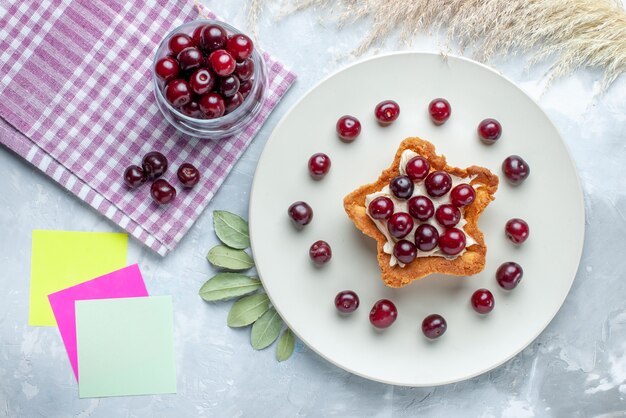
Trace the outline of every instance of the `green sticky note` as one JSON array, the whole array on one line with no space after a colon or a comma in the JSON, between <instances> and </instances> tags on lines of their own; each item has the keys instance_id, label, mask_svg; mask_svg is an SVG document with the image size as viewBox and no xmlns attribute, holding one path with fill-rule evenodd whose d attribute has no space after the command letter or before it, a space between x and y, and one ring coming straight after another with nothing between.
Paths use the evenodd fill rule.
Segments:
<instances>
[{"instance_id":1,"label":"green sticky note","mask_svg":"<svg viewBox=\"0 0 626 418\"><path fill-rule=\"evenodd\" d=\"M79 300L75 302L79 380L79 394L80 398L168 393L176 393L176 379L173 343L173 323L172 302L170 296L87 300Z\"/></svg>"},{"instance_id":2,"label":"green sticky note","mask_svg":"<svg viewBox=\"0 0 626 418\"><path fill-rule=\"evenodd\" d=\"M49 294L103 275L126 266L128 239L127 235L122 233L81 232L34 230L32 234L32 249L29 317L29 325L40 326L55 326L56 322L48 298Z\"/></svg>"}]
</instances>

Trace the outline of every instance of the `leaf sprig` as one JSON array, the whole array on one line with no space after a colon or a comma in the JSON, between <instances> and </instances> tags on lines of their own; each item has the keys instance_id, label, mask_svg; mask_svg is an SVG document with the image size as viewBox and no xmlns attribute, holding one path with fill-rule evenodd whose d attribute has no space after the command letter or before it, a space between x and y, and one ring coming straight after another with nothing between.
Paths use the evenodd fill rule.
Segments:
<instances>
[{"instance_id":1,"label":"leaf sprig","mask_svg":"<svg viewBox=\"0 0 626 418\"><path fill-rule=\"evenodd\" d=\"M245 250L250 247L249 227L247 222L239 216L226 211L213 211L215 233L223 244L214 247L207 253L207 260L214 266L222 271L211 278L203 284L199 291L200 298L208 302L214 302L230 300L238 298L232 306L227 319L227 325L232 328L245 327L251 325L250 341L253 348L260 350L267 348L278 339L276 350L276 359L281 362L289 359L294 350L295 340L293 333L289 328L283 329L284 324L279 314L271 305L269 298L265 292L259 279L240 273L254 267L254 259Z\"/></svg>"}]
</instances>

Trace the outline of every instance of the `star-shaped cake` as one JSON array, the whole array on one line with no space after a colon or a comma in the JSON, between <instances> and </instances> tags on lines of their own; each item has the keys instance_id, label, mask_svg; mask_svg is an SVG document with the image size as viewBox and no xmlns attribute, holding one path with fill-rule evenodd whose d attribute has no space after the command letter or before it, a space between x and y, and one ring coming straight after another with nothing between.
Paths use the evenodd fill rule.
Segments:
<instances>
[{"instance_id":1,"label":"star-shaped cake","mask_svg":"<svg viewBox=\"0 0 626 418\"><path fill-rule=\"evenodd\" d=\"M484 269L487 251L483 234L478 227L478 221L483 211L493 199L499 183L498 177L484 167L473 166L463 169L448 165L444 156L437 155L431 142L415 137L403 140L390 167L384 170L376 182L359 187L344 198L344 209L359 230L377 240L377 256L381 271L382 279L387 286L397 288L434 273L462 276L475 275Z\"/></svg>"}]
</instances>

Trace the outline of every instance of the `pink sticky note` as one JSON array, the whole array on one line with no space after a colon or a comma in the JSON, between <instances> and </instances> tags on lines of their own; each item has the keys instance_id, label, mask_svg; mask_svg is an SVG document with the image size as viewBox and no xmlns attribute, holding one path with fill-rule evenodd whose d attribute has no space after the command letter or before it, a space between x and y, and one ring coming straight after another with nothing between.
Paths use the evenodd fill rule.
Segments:
<instances>
[{"instance_id":1,"label":"pink sticky note","mask_svg":"<svg viewBox=\"0 0 626 418\"><path fill-rule=\"evenodd\" d=\"M48 295L49 300L71 364L77 380L78 374L76 330L75 300L82 300L124 298L149 296L138 265L134 264L99 277Z\"/></svg>"}]
</instances>

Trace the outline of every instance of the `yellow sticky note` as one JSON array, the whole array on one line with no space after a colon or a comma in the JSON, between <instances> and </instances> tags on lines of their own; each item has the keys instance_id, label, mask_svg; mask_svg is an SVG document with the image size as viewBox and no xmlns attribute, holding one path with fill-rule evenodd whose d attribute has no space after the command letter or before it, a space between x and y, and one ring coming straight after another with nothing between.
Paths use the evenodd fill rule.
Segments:
<instances>
[{"instance_id":1,"label":"yellow sticky note","mask_svg":"<svg viewBox=\"0 0 626 418\"><path fill-rule=\"evenodd\" d=\"M49 294L108 273L126 266L128 237L123 233L80 232L33 230L32 237L31 277L30 291L29 326L55 326L56 322L48 298Z\"/></svg>"}]
</instances>

